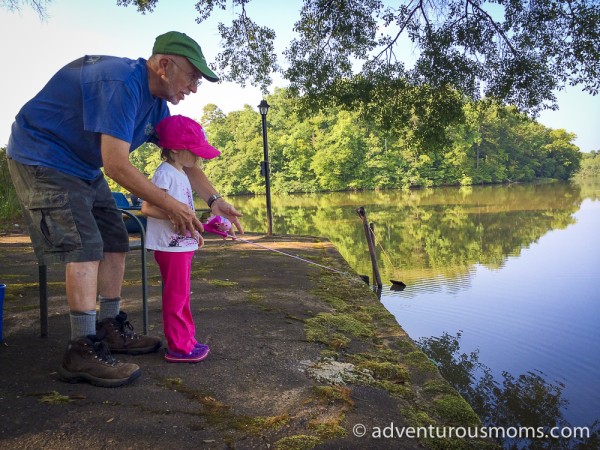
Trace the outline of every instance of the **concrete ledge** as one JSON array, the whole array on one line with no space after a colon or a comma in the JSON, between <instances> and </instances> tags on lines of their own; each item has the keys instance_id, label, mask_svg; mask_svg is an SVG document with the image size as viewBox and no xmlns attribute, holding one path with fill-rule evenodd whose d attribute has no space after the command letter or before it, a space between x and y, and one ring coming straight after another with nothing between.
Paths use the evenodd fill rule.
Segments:
<instances>
[{"instance_id":1,"label":"concrete ledge","mask_svg":"<svg viewBox=\"0 0 600 450\"><path fill-rule=\"evenodd\" d=\"M276 449L494 448L489 442L446 439L371 437L378 427L479 426L479 420L468 404L445 382L434 365L418 349L369 288L353 272L328 240L303 236L277 236L268 239L253 235L244 238L349 273L342 275L245 243L208 238L205 247L194 256L192 306L199 339L212 347L208 359L196 365L165 363L161 351L148 355L119 357L141 365L142 377L127 387L112 389L60 382L56 372L69 335L68 309L64 295L64 275L60 266L49 268L50 336L39 339L37 283L37 264L27 241L0 242L0 281L7 284L3 343L0 347L0 447L5 448L120 448L235 449L268 448ZM122 306L137 330L141 330L139 252L130 253ZM162 336L160 277L153 257L149 255L149 333ZM357 437L361 423L366 428L364 437Z\"/></svg>"}]
</instances>

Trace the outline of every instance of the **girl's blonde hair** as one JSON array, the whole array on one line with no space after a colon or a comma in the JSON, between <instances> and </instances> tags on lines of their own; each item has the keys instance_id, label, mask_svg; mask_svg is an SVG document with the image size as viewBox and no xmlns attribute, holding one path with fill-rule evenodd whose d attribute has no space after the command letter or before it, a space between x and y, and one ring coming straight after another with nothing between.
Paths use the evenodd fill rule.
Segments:
<instances>
[{"instance_id":1,"label":"girl's blonde hair","mask_svg":"<svg viewBox=\"0 0 600 450\"><path fill-rule=\"evenodd\" d=\"M176 151L171 149L160 147L161 151L161 158L163 161L170 162L174 162L174 160L172 156ZM204 160L202 158L198 157L196 159L196 166L200 168L203 168L204 164L203 165Z\"/></svg>"},{"instance_id":2,"label":"girl's blonde hair","mask_svg":"<svg viewBox=\"0 0 600 450\"><path fill-rule=\"evenodd\" d=\"M173 150L166 148L162 148L161 146L161 158L163 161L172 162L175 160L172 157Z\"/></svg>"}]
</instances>

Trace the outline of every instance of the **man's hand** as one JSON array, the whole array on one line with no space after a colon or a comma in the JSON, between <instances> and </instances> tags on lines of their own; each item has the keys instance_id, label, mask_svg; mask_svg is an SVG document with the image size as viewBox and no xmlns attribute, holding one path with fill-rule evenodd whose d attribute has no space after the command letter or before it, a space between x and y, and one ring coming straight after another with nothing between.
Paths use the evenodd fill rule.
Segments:
<instances>
[{"instance_id":1,"label":"man's hand","mask_svg":"<svg viewBox=\"0 0 600 450\"><path fill-rule=\"evenodd\" d=\"M198 232L203 233L204 229L200 221L189 207L189 206L181 202L176 202L174 206L168 214L169 219L173 225L176 232L181 235L185 235L188 230L194 237Z\"/></svg>"},{"instance_id":2,"label":"man's hand","mask_svg":"<svg viewBox=\"0 0 600 450\"><path fill-rule=\"evenodd\" d=\"M211 210L215 215L220 215L227 218L235 227L239 232L240 234L244 234L242 226L238 218L244 216L236 210L234 206L226 201L222 198L218 198L212 205ZM235 238L235 232L232 227L231 232Z\"/></svg>"}]
</instances>

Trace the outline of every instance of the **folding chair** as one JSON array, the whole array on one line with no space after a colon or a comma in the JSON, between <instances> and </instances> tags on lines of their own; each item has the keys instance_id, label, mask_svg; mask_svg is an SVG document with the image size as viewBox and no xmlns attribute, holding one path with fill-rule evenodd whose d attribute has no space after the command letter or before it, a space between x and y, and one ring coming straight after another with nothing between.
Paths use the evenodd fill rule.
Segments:
<instances>
[{"instance_id":1,"label":"folding chair","mask_svg":"<svg viewBox=\"0 0 600 450\"><path fill-rule=\"evenodd\" d=\"M141 206L131 204L122 192L112 192L114 198L118 207L121 211L130 220L124 220L129 235L140 232L140 243L130 243L130 250L140 249L141 253L142 287L143 321L143 333L148 335L148 318L147 295L147 261L146 263L145 233L147 222L147 218L134 213L141 210Z\"/></svg>"},{"instance_id":2,"label":"folding chair","mask_svg":"<svg viewBox=\"0 0 600 450\"><path fill-rule=\"evenodd\" d=\"M134 211L139 211L141 207L130 204L125 195L119 192L112 192L118 207L124 215L128 218L129 226L126 225L130 234L139 232L140 236L140 243L130 243L130 250L140 249L141 253L142 287L143 319L143 329L144 335L148 333L147 281L147 270L145 241L146 237L145 234L146 218L137 216ZM40 327L41 337L48 337L48 305L47 282L47 265L39 265L38 270L39 287L40 309Z\"/></svg>"}]
</instances>

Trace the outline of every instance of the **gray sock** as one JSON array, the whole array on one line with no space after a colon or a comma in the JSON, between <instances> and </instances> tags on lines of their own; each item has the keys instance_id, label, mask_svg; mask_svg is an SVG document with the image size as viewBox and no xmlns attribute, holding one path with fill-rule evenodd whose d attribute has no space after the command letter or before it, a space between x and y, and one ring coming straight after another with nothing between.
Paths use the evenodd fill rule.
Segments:
<instances>
[{"instance_id":1,"label":"gray sock","mask_svg":"<svg viewBox=\"0 0 600 450\"><path fill-rule=\"evenodd\" d=\"M70 311L71 335L71 340L76 340L89 335L96 335L96 310L82 312L74 311Z\"/></svg>"},{"instance_id":2,"label":"gray sock","mask_svg":"<svg viewBox=\"0 0 600 450\"><path fill-rule=\"evenodd\" d=\"M108 298L103 296L99 295L100 304L99 317L98 321L102 321L106 318L110 318L115 319L119 313L120 307L121 297Z\"/></svg>"}]
</instances>

